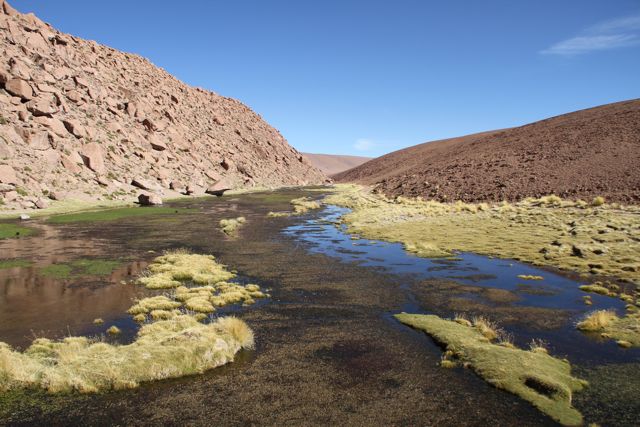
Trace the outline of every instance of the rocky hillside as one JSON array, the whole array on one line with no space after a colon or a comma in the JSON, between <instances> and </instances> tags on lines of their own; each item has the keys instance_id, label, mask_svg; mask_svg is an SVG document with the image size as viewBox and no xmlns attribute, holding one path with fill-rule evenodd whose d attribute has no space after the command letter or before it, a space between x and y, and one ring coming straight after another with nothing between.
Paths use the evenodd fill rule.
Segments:
<instances>
[{"instance_id":1,"label":"rocky hillside","mask_svg":"<svg viewBox=\"0 0 640 427\"><path fill-rule=\"evenodd\" d=\"M564 198L589 200L597 196L604 196L607 200L628 203L640 203L640 100L630 100L566 114L523 126L427 143L390 153L351 170L333 177L339 182L355 182L375 186L376 190L390 196L420 196L439 200L488 201L512 200L554 194Z\"/></svg>"},{"instance_id":2,"label":"rocky hillside","mask_svg":"<svg viewBox=\"0 0 640 427\"><path fill-rule=\"evenodd\" d=\"M372 159L368 157L345 155L320 154L308 153L302 153L309 161L314 166L323 172L328 175L333 175L350 169L360 165Z\"/></svg>"},{"instance_id":3,"label":"rocky hillside","mask_svg":"<svg viewBox=\"0 0 640 427\"><path fill-rule=\"evenodd\" d=\"M31 14L20 14L4 1L0 0L0 178L0 209L44 207L50 198L127 199L135 198L141 189L161 195L200 194L206 190L232 187L304 185L323 183L326 177L288 144L280 133L242 103L202 89L188 86L140 56L125 53L57 31Z\"/></svg>"}]
</instances>

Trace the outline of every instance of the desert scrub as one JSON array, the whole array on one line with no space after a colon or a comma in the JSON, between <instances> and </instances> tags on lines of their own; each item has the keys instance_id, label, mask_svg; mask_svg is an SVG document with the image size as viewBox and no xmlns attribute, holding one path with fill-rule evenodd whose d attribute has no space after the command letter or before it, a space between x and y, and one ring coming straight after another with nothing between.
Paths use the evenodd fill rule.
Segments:
<instances>
[{"instance_id":1,"label":"desert scrub","mask_svg":"<svg viewBox=\"0 0 640 427\"><path fill-rule=\"evenodd\" d=\"M25 352L16 351L4 343L0 343L0 392L20 388L40 388L52 392L78 391L85 393L136 387L142 382L197 374L232 361L236 353L242 348L251 348L254 342L253 333L243 321L232 317L225 317L208 324L202 324L190 315L180 315L169 319L143 325L139 331L135 341L126 345L114 345L82 337L71 337L58 341L41 338L35 340Z\"/></svg>"},{"instance_id":2,"label":"desert scrub","mask_svg":"<svg viewBox=\"0 0 640 427\"><path fill-rule=\"evenodd\" d=\"M610 310L599 310L588 314L585 318L576 325L577 329L587 332L599 333L604 338L615 339L622 347L640 346L640 315L636 312L629 313L623 318L618 317L614 311Z\"/></svg>"},{"instance_id":3,"label":"desert scrub","mask_svg":"<svg viewBox=\"0 0 640 427\"><path fill-rule=\"evenodd\" d=\"M348 232L366 238L403 243L408 250L422 256L442 256L462 251L519 260L536 265L547 265L586 274L612 277L640 285L640 207L604 203L597 206L578 201L562 200L554 196L538 199L527 199L513 204L504 202L491 205L484 204L444 203L399 197L394 200L367 191L361 187L353 185L337 185L332 194L325 198L324 203L346 207L353 210L342 218Z\"/></svg>"},{"instance_id":4,"label":"desert scrub","mask_svg":"<svg viewBox=\"0 0 640 427\"><path fill-rule=\"evenodd\" d=\"M138 279L137 283L144 285L149 289L163 289L176 288L180 286L184 283L191 282L198 285L206 285L232 279L235 275L225 269L225 266L217 263L212 255L208 255L192 254L186 251L173 251L157 258L148 266L148 275Z\"/></svg>"},{"instance_id":5,"label":"desert scrub","mask_svg":"<svg viewBox=\"0 0 640 427\"><path fill-rule=\"evenodd\" d=\"M0 223L0 239L4 239L21 237L25 237L34 234L35 230L31 228L19 226L15 224L11 223Z\"/></svg>"},{"instance_id":6,"label":"desert scrub","mask_svg":"<svg viewBox=\"0 0 640 427\"><path fill-rule=\"evenodd\" d=\"M245 217L240 217L229 219L224 219L220 220L219 224L221 231L228 235L234 235L237 231L246 221Z\"/></svg>"},{"instance_id":7,"label":"desert scrub","mask_svg":"<svg viewBox=\"0 0 640 427\"><path fill-rule=\"evenodd\" d=\"M422 330L434 338L438 342L447 346L443 360L448 362L442 366L450 367L454 364L461 364L473 370L486 381L496 387L509 391L530 402L543 412L564 425L581 425L583 416L571 405L572 394L585 388L586 382L571 375L571 366L567 361L552 357L545 351L539 350L540 345L536 345L529 351L518 349L513 346L495 343L469 321L446 320L434 315L418 315L402 313L394 316L401 322L417 329Z\"/></svg>"}]
</instances>

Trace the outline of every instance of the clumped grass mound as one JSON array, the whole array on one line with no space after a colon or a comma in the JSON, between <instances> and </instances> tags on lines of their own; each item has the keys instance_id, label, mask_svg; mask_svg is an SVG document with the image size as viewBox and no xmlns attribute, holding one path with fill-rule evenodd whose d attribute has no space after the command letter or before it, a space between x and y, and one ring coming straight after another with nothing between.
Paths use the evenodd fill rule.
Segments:
<instances>
[{"instance_id":1,"label":"clumped grass mound","mask_svg":"<svg viewBox=\"0 0 640 427\"><path fill-rule=\"evenodd\" d=\"M301 215L311 210L318 209L321 207L320 203L308 197L302 197L300 198L293 199L289 202L292 206L293 210L292 212L269 212L267 216L270 217L285 217L295 215Z\"/></svg>"},{"instance_id":2,"label":"clumped grass mound","mask_svg":"<svg viewBox=\"0 0 640 427\"><path fill-rule=\"evenodd\" d=\"M217 263L214 256L210 255L192 254L185 251L173 251L157 258L148 267L149 275L139 278L137 282L145 286L149 289L165 289L176 288L184 284L182 282L190 282L200 285L209 285L234 278L235 274L227 271L223 265Z\"/></svg>"},{"instance_id":3,"label":"clumped grass mound","mask_svg":"<svg viewBox=\"0 0 640 427\"><path fill-rule=\"evenodd\" d=\"M326 197L323 202L351 208L352 212L341 218L350 233L366 238L403 243L406 249L421 256L447 256L456 250L519 260L537 265L548 265L589 275L610 276L640 285L640 206L623 206L615 204L563 200L555 196L524 200L516 203L470 204L460 202L444 203L399 197L393 200L368 192L361 187L352 185L337 185L334 193Z\"/></svg>"},{"instance_id":4,"label":"clumped grass mound","mask_svg":"<svg viewBox=\"0 0 640 427\"><path fill-rule=\"evenodd\" d=\"M51 392L79 391L84 393L137 387L142 382L202 373L207 370L230 362L241 348L251 348L254 342L253 333L243 321L232 317L219 318L214 322L205 325L188 315L178 315L171 319L143 325L133 343L126 345L113 345L83 337L72 337L59 341L38 338L24 353L16 351L4 343L0 343L0 392L19 388L41 388Z\"/></svg>"},{"instance_id":5,"label":"clumped grass mound","mask_svg":"<svg viewBox=\"0 0 640 427\"><path fill-rule=\"evenodd\" d=\"M572 394L583 389L587 382L571 376L571 365L565 360L560 360L549 355L541 345L534 343L530 351L519 349L508 343L494 343L495 328L490 325L475 324L465 319L446 320L434 315L416 315L403 313L395 316L400 322L424 331L447 348L443 360L443 367L452 367L461 364L472 369L487 382L499 388L509 391L530 402L543 412L564 425L581 425L583 416L571 405Z\"/></svg>"},{"instance_id":6,"label":"clumped grass mound","mask_svg":"<svg viewBox=\"0 0 640 427\"><path fill-rule=\"evenodd\" d=\"M241 216L234 219L222 219L219 223L220 228L225 234L230 235L234 235L241 226L246 222L246 218Z\"/></svg>"},{"instance_id":7,"label":"clumped grass mound","mask_svg":"<svg viewBox=\"0 0 640 427\"><path fill-rule=\"evenodd\" d=\"M640 346L640 314L636 312L629 313L623 318L618 317L613 310L598 310L588 314L581 322L575 326L580 330L587 332L596 332L600 333L602 337L614 339L623 347Z\"/></svg>"},{"instance_id":8,"label":"clumped grass mound","mask_svg":"<svg viewBox=\"0 0 640 427\"><path fill-rule=\"evenodd\" d=\"M300 198L294 199L290 202L293 208L294 213L299 215L300 214L304 214L310 210L319 209L320 207L320 203L311 199L307 197Z\"/></svg>"}]
</instances>

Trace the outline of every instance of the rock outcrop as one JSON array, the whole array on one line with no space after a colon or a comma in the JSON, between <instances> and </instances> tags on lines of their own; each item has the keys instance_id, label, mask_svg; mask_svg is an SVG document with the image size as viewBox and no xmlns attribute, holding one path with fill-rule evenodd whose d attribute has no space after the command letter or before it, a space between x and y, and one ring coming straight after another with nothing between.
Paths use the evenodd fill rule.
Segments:
<instances>
[{"instance_id":1,"label":"rock outcrop","mask_svg":"<svg viewBox=\"0 0 640 427\"><path fill-rule=\"evenodd\" d=\"M205 189L256 186L272 187L323 183L327 178L290 146L280 133L242 103L203 89L190 87L138 55L124 53L99 44L59 32L32 14L21 14L4 1L0 0L0 177L4 190L0 192L3 208L33 208L44 195L65 193L65 197L101 199L135 199L138 188L169 196L180 193L202 194ZM140 186L139 176L147 184Z\"/></svg>"}]
</instances>

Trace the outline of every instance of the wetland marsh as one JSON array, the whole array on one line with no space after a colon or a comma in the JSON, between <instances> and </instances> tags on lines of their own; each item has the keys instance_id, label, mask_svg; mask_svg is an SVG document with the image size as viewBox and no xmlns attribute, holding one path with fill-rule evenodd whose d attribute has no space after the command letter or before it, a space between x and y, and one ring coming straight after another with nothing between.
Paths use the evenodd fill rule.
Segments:
<instances>
[{"instance_id":1,"label":"wetland marsh","mask_svg":"<svg viewBox=\"0 0 640 427\"><path fill-rule=\"evenodd\" d=\"M13 389L0 396L0 422L10 424L47 423L123 424L186 423L195 425L268 423L273 424L343 424L552 425L559 419L572 425L578 412L585 422L606 425L635 425L640 406L636 388L640 349L622 347L598 333L584 333L575 326L594 310L609 310L625 317L627 303L615 295L584 292L579 286L606 278L586 278L578 273L470 252L450 252L446 257L430 258L407 252L402 244L378 240L343 225L347 208L318 204L330 189L296 189L170 202L160 215L105 215L90 214L90 221L77 214L74 220L38 219L21 223L32 234L0 240L0 340L23 352L35 338L60 339L71 336L91 337L105 344L125 347L134 343L142 325L155 325L153 311L160 318L200 313L203 326L233 314L253 331L256 346L239 350L232 362L196 375L137 384L137 388L116 391L47 393L36 388ZM447 356L442 341L398 321L394 316L404 312L414 314L489 319L514 346L527 350L534 339L561 371L584 382L572 382L568 418L547 416L524 398L492 386L463 361L445 370ZM170 273L158 263L164 253L185 248L192 254L212 255L224 267L210 280L186 278L184 272ZM235 293L229 305L210 303L221 290L209 283L229 283L222 290ZM243 217L245 221L229 235L221 230L220 220ZM546 393L530 383L526 393ZM115 325L122 333L113 335L106 332ZM625 378L624 385L610 378Z\"/></svg>"}]
</instances>

